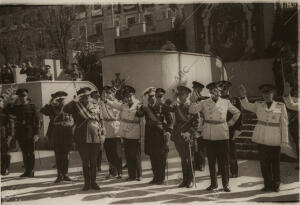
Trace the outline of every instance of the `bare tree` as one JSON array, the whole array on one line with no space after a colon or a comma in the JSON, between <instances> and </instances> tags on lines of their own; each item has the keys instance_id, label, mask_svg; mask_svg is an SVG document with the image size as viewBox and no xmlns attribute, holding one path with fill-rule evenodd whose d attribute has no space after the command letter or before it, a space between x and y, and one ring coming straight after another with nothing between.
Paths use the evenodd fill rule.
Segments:
<instances>
[{"instance_id":1,"label":"bare tree","mask_svg":"<svg viewBox=\"0 0 300 205\"><path fill-rule=\"evenodd\" d=\"M57 50L58 55L62 62L63 68L67 68L68 64L68 51L69 41L71 38L71 30L72 26L76 20L76 12L74 6L46 6L38 11L38 19L35 23L40 29L48 35L51 42Z\"/></svg>"}]
</instances>

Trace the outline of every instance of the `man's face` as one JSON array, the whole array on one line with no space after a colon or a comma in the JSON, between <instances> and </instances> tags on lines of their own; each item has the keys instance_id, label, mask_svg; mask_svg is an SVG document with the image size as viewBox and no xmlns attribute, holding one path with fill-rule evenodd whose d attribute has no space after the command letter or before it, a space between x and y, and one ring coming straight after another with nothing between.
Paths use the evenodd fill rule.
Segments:
<instances>
[{"instance_id":1,"label":"man's face","mask_svg":"<svg viewBox=\"0 0 300 205\"><path fill-rule=\"evenodd\" d=\"M262 92L262 96L263 96L265 102L272 102L273 100L274 95L273 91L268 91L266 92Z\"/></svg>"},{"instance_id":2,"label":"man's face","mask_svg":"<svg viewBox=\"0 0 300 205\"><path fill-rule=\"evenodd\" d=\"M133 102L133 97L130 93L128 96L127 94L124 98L124 102L128 104L132 104Z\"/></svg>"},{"instance_id":3,"label":"man's face","mask_svg":"<svg viewBox=\"0 0 300 205\"><path fill-rule=\"evenodd\" d=\"M28 94L27 93L23 93L18 96L18 97L21 103L21 104L25 104L28 100Z\"/></svg>"},{"instance_id":4,"label":"man's face","mask_svg":"<svg viewBox=\"0 0 300 205\"><path fill-rule=\"evenodd\" d=\"M163 103L163 99L164 95L160 93L156 93L155 96L157 102L159 103Z\"/></svg>"},{"instance_id":5,"label":"man's face","mask_svg":"<svg viewBox=\"0 0 300 205\"><path fill-rule=\"evenodd\" d=\"M151 105L155 104L155 100L156 102L155 97L154 95L149 95L148 98L148 103Z\"/></svg>"},{"instance_id":6,"label":"man's face","mask_svg":"<svg viewBox=\"0 0 300 205\"><path fill-rule=\"evenodd\" d=\"M181 102L185 102L189 95L187 92L180 91L179 93L178 91L178 97Z\"/></svg>"},{"instance_id":7,"label":"man's face","mask_svg":"<svg viewBox=\"0 0 300 205\"><path fill-rule=\"evenodd\" d=\"M221 94L221 92L219 88L213 88L209 90L212 97L214 98L218 98Z\"/></svg>"},{"instance_id":8,"label":"man's face","mask_svg":"<svg viewBox=\"0 0 300 205\"><path fill-rule=\"evenodd\" d=\"M221 96L224 96L229 95L229 88L225 86L222 90L221 92Z\"/></svg>"},{"instance_id":9,"label":"man's face","mask_svg":"<svg viewBox=\"0 0 300 205\"><path fill-rule=\"evenodd\" d=\"M65 98L58 98L57 100L58 104L62 106L63 105L65 104Z\"/></svg>"}]
</instances>

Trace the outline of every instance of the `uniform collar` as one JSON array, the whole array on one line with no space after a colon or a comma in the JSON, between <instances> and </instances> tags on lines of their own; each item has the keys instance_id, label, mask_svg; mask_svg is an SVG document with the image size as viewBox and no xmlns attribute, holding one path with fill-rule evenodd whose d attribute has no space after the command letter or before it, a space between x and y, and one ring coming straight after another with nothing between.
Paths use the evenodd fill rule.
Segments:
<instances>
[{"instance_id":1,"label":"uniform collar","mask_svg":"<svg viewBox=\"0 0 300 205\"><path fill-rule=\"evenodd\" d=\"M266 111L271 111L275 109L277 103L274 101L273 100L271 105L269 109L265 101L265 104L264 102L265 108Z\"/></svg>"}]
</instances>

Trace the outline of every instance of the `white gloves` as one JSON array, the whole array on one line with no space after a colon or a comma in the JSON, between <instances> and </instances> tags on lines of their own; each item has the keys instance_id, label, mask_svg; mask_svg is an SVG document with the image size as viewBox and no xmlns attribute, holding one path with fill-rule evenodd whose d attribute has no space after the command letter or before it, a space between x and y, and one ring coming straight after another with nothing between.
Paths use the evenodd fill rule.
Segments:
<instances>
[{"instance_id":1,"label":"white gloves","mask_svg":"<svg viewBox=\"0 0 300 205\"><path fill-rule=\"evenodd\" d=\"M189 132L185 132L181 134L183 137L185 141L189 141L191 138L191 134Z\"/></svg>"}]
</instances>

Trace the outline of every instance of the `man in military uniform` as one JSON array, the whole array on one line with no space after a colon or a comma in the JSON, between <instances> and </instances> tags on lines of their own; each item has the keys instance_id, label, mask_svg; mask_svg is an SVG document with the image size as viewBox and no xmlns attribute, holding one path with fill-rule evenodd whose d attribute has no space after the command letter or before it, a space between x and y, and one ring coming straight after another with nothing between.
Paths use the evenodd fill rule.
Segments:
<instances>
[{"instance_id":1,"label":"man in military uniform","mask_svg":"<svg viewBox=\"0 0 300 205\"><path fill-rule=\"evenodd\" d=\"M137 113L141 105L139 101L135 97L135 90L132 86L124 85L123 102L125 103L121 103L114 101L108 99L104 100L104 103L120 111L120 116L121 122L120 129L121 137L123 138L125 154L129 176L127 180L134 180L141 181L142 174L141 161L141 123L140 118Z\"/></svg>"},{"instance_id":2,"label":"man in military uniform","mask_svg":"<svg viewBox=\"0 0 300 205\"><path fill-rule=\"evenodd\" d=\"M120 111L109 106L104 103L101 103L101 107L103 115L104 123L105 129L106 127L106 139L104 143L104 146L106 154L109 164L109 175L106 177L109 178L112 176L117 176L118 180L122 178L122 144L120 134ZM114 88L110 86L104 86L103 90L103 95L106 95L107 98L112 101L117 101L114 97Z\"/></svg>"},{"instance_id":3,"label":"man in military uniform","mask_svg":"<svg viewBox=\"0 0 300 205\"><path fill-rule=\"evenodd\" d=\"M51 71L51 66L49 65L45 65L43 70L41 70L41 75L40 73L41 77L41 80L49 80L51 81L53 77Z\"/></svg>"},{"instance_id":4,"label":"man in military uniform","mask_svg":"<svg viewBox=\"0 0 300 205\"><path fill-rule=\"evenodd\" d=\"M72 115L76 125L75 129L75 133L74 137L79 149L80 156L82 161L84 180L84 186L82 190L85 191L89 190L90 188L96 190L100 190L100 187L96 184L97 161L97 157L99 150L99 145L104 142L105 137L105 130L103 125L103 121L101 111L99 107L92 103L90 96L91 92L91 88L85 87L78 90L77 93L78 101L72 101L64 106L64 112L68 113Z\"/></svg>"},{"instance_id":5,"label":"man in military uniform","mask_svg":"<svg viewBox=\"0 0 300 205\"><path fill-rule=\"evenodd\" d=\"M102 155L103 147L101 143L99 146L99 151L97 157L97 171L99 172L101 171ZM93 101L91 102L93 103L97 106L100 106L100 95L98 91L95 91L91 92L91 97Z\"/></svg>"},{"instance_id":6,"label":"man in military uniform","mask_svg":"<svg viewBox=\"0 0 300 205\"><path fill-rule=\"evenodd\" d=\"M234 178L238 177L238 166L236 153L235 142L235 138L241 134L241 130L242 122L241 124L242 119L242 115L240 115L238 119L234 125L230 126L229 127L229 154L230 170L231 174L230 177ZM240 110L241 112L241 105L240 101L238 97L231 97L229 94L229 89L232 85L232 83L228 81L221 81L219 82L223 88L221 92L221 98L229 100L232 104L234 106ZM225 120L229 121L233 116L232 113L228 112L227 113L227 119Z\"/></svg>"},{"instance_id":7,"label":"man in military uniform","mask_svg":"<svg viewBox=\"0 0 300 205\"><path fill-rule=\"evenodd\" d=\"M183 181L178 185L181 187L191 188L194 175L193 170L193 164L192 160L194 151L195 139L196 138L200 137L197 130L199 123L197 114L193 115L188 112L190 105L190 101L187 100L191 92L191 89L185 86L181 85L176 87L178 92L177 95L179 100L172 103L171 107L171 111L174 112L175 118L174 129L171 138L175 145L176 149L180 156L183 175Z\"/></svg>"},{"instance_id":8,"label":"man in military uniform","mask_svg":"<svg viewBox=\"0 0 300 205\"><path fill-rule=\"evenodd\" d=\"M50 95L52 96L51 104L47 104L39 111L43 114L50 117L52 120L51 126L51 131L48 136L50 144L52 145L55 153L57 173L57 178L55 182L56 184L63 180L66 181L71 181L71 179L67 176L69 163L69 152L72 148L73 136L72 132L72 128L74 121L71 115L63 112L63 108L65 104L65 98L68 94L63 91L58 91Z\"/></svg>"},{"instance_id":9,"label":"man in military uniform","mask_svg":"<svg viewBox=\"0 0 300 205\"><path fill-rule=\"evenodd\" d=\"M149 155L154 176L150 184L156 184L160 185L164 183L165 177L165 172L168 150L169 152L169 140L171 136L172 128L172 117L166 106L162 100L165 94L165 90L161 88L149 88L144 94L145 102L139 111L139 116L145 116L146 121L145 128L145 154Z\"/></svg>"},{"instance_id":10,"label":"man in military uniform","mask_svg":"<svg viewBox=\"0 0 300 205\"><path fill-rule=\"evenodd\" d=\"M241 103L244 109L248 110L252 112L256 113L258 120L252 137L252 141L258 144L258 148L260 160L260 164L262 175L264 179L264 186L260 191L269 191L280 192L280 151L285 152L289 146L288 129L288 118L286 108L284 103L274 101L273 98L274 96L275 86L268 84L264 84L258 87L262 94L264 101L257 101L253 103L248 102L246 95L246 88L241 85L240 87Z\"/></svg>"},{"instance_id":11,"label":"man in military uniform","mask_svg":"<svg viewBox=\"0 0 300 205\"><path fill-rule=\"evenodd\" d=\"M241 112L231 104L229 100L224 99L220 98L222 88L218 83L212 82L205 87L209 90L211 94L211 98L195 103L190 106L189 112L195 114L201 112L203 113L205 120L203 127L203 133L202 131L203 138L206 142L207 155L208 159L209 168L211 181L211 185L206 190L215 190L218 186L217 182L216 169L216 160L220 161L220 165L222 177L222 182L223 188L225 192L230 192L229 183L229 136L228 127L233 126L238 119ZM226 117L228 111L232 113L233 117L226 123Z\"/></svg>"},{"instance_id":12,"label":"man in military uniform","mask_svg":"<svg viewBox=\"0 0 300 205\"><path fill-rule=\"evenodd\" d=\"M11 157L9 153L9 145L11 140L14 135L14 125L13 121L6 112L4 106L4 97L2 96L0 96L0 128L1 148L1 175L6 175L9 173L10 161Z\"/></svg>"},{"instance_id":13,"label":"man in military uniform","mask_svg":"<svg viewBox=\"0 0 300 205\"><path fill-rule=\"evenodd\" d=\"M31 103L28 99L28 93L29 93L27 89L20 88L16 92L18 98L10 111L12 115L15 115L16 139L20 146L23 156L25 171L20 177L34 177L34 173L33 171L35 163L35 154L34 156L35 142L40 138L38 137L40 126L39 117L34 104Z\"/></svg>"},{"instance_id":14,"label":"man in military uniform","mask_svg":"<svg viewBox=\"0 0 300 205\"><path fill-rule=\"evenodd\" d=\"M194 158L195 164L195 169L197 170L204 171L205 167L205 158L206 154L204 142L203 138L200 136L197 140L197 145L195 149L195 154ZM191 103L199 102L205 99L207 99L207 97L202 96L201 93L204 87L204 86L202 83L195 81L192 82L193 86L193 91L190 98ZM200 123L199 127L197 131L200 133L202 132L202 127L204 120L203 115L202 113L198 113L199 117L199 123Z\"/></svg>"}]
</instances>

